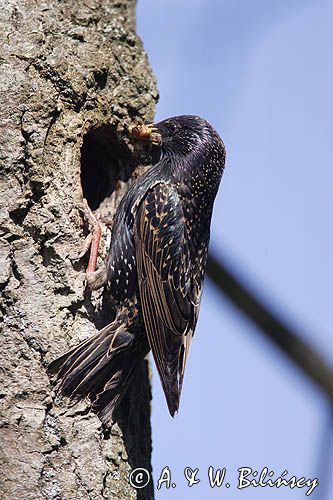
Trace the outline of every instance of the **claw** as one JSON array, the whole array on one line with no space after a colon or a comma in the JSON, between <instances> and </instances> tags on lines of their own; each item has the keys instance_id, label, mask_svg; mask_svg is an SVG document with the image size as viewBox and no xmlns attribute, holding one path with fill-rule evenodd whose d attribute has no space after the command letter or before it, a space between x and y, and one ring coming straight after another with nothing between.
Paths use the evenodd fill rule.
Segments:
<instances>
[{"instance_id":1,"label":"claw","mask_svg":"<svg viewBox=\"0 0 333 500\"><path fill-rule=\"evenodd\" d=\"M77 261L82 259L87 253L88 252L92 242L93 238L93 234L91 233L87 236L81 251L79 254L67 255L67 258L72 261Z\"/></svg>"}]
</instances>

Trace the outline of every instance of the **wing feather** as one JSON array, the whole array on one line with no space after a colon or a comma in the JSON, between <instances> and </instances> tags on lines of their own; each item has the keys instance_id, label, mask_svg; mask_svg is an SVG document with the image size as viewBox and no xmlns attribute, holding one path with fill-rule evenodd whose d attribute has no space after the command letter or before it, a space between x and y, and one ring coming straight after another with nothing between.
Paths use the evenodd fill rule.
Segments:
<instances>
[{"instance_id":1,"label":"wing feather","mask_svg":"<svg viewBox=\"0 0 333 500\"><path fill-rule=\"evenodd\" d=\"M146 331L166 396L170 412L173 416L178 407L185 367L189 349L198 314L199 305L196 282L192 274L190 248L182 207L176 188L167 183L158 183L146 193L137 211L135 225L135 243L139 288L143 315Z\"/></svg>"}]
</instances>

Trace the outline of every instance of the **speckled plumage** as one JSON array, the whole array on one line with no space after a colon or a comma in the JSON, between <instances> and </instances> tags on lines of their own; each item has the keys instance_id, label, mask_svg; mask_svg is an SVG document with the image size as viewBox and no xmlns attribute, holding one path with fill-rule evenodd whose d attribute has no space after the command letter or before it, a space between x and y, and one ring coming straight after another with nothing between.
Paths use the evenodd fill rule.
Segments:
<instances>
[{"instance_id":1,"label":"speckled plumage","mask_svg":"<svg viewBox=\"0 0 333 500\"><path fill-rule=\"evenodd\" d=\"M180 396L187 356L198 316L208 249L213 204L224 168L225 152L223 143L214 129L203 119L193 116L180 116L165 120L155 125L161 137L161 157L159 162L133 184L123 198L116 213L107 263L107 286L116 310L116 319L96 335L54 362L52 368L62 380L63 391L67 393L82 392L90 395L95 409L103 421L109 420L115 407L125 392L138 364L151 348L157 366L171 415L178 410Z\"/></svg>"}]
</instances>

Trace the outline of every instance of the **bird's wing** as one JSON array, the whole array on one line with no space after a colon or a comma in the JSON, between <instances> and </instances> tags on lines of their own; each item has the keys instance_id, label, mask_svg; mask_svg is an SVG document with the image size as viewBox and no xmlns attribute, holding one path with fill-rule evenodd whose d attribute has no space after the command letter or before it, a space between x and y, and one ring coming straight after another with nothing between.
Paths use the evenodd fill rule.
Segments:
<instances>
[{"instance_id":1,"label":"bird's wing","mask_svg":"<svg viewBox=\"0 0 333 500\"><path fill-rule=\"evenodd\" d=\"M143 199L136 215L135 230L135 241L138 279L144 322L150 345L159 372L171 415L177 412L186 361L193 333L197 319L202 285L202 279L198 287L195 277L193 279L189 251L189 245L183 211L176 188L166 183L159 183L149 190Z\"/></svg>"}]
</instances>

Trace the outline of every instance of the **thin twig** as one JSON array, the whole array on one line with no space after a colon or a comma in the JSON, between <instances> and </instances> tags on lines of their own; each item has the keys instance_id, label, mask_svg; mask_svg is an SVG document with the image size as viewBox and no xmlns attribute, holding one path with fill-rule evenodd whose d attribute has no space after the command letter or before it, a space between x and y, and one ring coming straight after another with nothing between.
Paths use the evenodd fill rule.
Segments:
<instances>
[{"instance_id":1,"label":"thin twig","mask_svg":"<svg viewBox=\"0 0 333 500\"><path fill-rule=\"evenodd\" d=\"M330 400L333 400L333 371L315 349L310 344L305 341L304 336L289 327L280 319L265 305L256 298L244 284L239 281L221 260L217 261L211 254L208 260L207 271L209 276L213 281L240 310L247 315L250 320L255 323L266 336L296 363L325 393Z\"/></svg>"}]
</instances>

